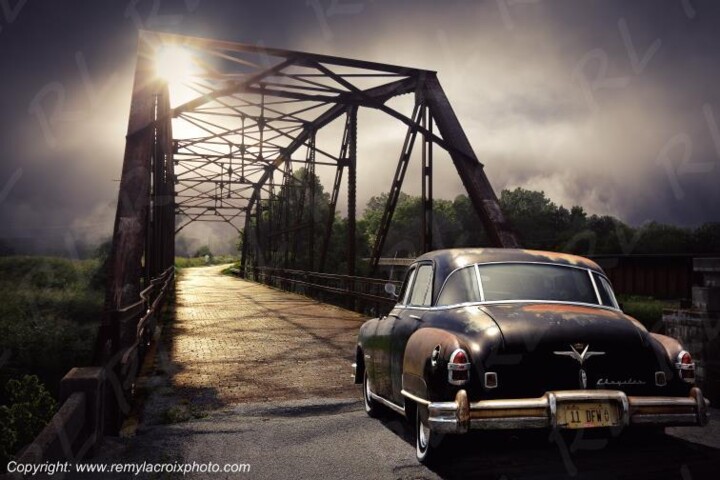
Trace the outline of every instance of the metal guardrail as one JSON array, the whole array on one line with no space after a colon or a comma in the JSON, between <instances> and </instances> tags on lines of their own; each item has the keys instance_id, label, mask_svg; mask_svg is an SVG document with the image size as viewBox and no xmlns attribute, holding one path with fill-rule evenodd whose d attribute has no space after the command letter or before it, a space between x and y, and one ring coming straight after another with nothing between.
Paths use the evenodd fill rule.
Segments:
<instances>
[{"instance_id":1,"label":"metal guardrail","mask_svg":"<svg viewBox=\"0 0 720 480\"><path fill-rule=\"evenodd\" d=\"M383 279L336 274L267 267L249 268L247 278L261 283L292 292L315 298L321 301L370 315L378 315L389 312L397 301L392 296L385 292L385 285L389 283L399 287L401 282Z\"/></svg>"},{"instance_id":2,"label":"metal guardrail","mask_svg":"<svg viewBox=\"0 0 720 480\"><path fill-rule=\"evenodd\" d=\"M119 311L122 325L135 324L135 341L125 349L120 362L125 373L129 373L131 367L137 367L133 362L142 360L145 348L149 344L157 322L157 315L162 306L168 291L174 279L174 266L164 271L160 276L150 281L150 285L140 292L140 301Z\"/></svg>"},{"instance_id":3,"label":"metal guardrail","mask_svg":"<svg viewBox=\"0 0 720 480\"><path fill-rule=\"evenodd\" d=\"M100 366L71 369L62 380L60 386L60 407L49 423L31 444L24 447L18 456L20 462L31 463L68 459L78 460L96 451L106 429L116 430L119 423L129 411L130 403L134 382L143 358L152 338L158 318L167 295L174 285L174 267L170 267L154 280L141 292L139 301L112 313L115 321L119 322L122 348L110 358L106 358Z\"/></svg>"}]
</instances>

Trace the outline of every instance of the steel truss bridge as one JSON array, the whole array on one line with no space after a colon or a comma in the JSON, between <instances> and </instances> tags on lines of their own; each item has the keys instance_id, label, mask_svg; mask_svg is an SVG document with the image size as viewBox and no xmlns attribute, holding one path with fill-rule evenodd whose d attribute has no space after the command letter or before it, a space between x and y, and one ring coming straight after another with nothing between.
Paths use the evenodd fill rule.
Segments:
<instances>
[{"instance_id":1,"label":"steel truss bridge","mask_svg":"<svg viewBox=\"0 0 720 480\"><path fill-rule=\"evenodd\" d=\"M425 251L432 249L433 172L441 155L453 164L493 246L514 247L518 243L505 222L496 197L434 71L338 57L147 31L140 33L126 144L110 258L106 308L97 350L98 360L111 367L123 382L114 388L127 390L161 304L173 280L175 234L192 222L227 222L243 236L241 274L253 266L257 280L259 268L271 265L323 273L341 188L347 188L347 276L355 276L357 172L365 163L357 148L363 134L358 128L358 111L363 108L383 113L403 126L405 134L392 176L374 178L387 184L389 195L372 249L371 268L377 267L415 146L420 141L422 208L422 244ZM317 218L314 207L316 191L315 175L318 168L333 169L334 177L324 218ZM294 238L305 234L310 261L304 265L294 265ZM164 60L175 73L163 77L157 68ZM409 111L402 111L396 99L405 96ZM331 132L335 142L322 142L323 132Z\"/></svg>"}]
</instances>

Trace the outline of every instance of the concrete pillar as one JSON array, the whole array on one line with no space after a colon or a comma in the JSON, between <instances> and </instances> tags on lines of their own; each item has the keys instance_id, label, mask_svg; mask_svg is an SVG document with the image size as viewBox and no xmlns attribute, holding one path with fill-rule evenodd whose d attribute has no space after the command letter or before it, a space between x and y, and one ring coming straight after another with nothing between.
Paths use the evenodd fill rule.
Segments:
<instances>
[{"instance_id":1,"label":"concrete pillar","mask_svg":"<svg viewBox=\"0 0 720 480\"><path fill-rule=\"evenodd\" d=\"M86 409L85 429L87 441L77 447L87 451L77 453L82 457L95 454L97 448L102 440L104 432L105 400L105 370L101 367L72 368L60 382L60 400L61 404L74 393L85 393Z\"/></svg>"},{"instance_id":2,"label":"concrete pillar","mask_svg":"<svg viewBox=\"0 0 720 480\"><path fill-rule=\"evenodd\" d=\"M694 271L699 280L699 284L692 287L692 305L691 309L667 310L663 313L663 321L666 334L679 340L692 355L696 363L696 377L698 385L703 391L706 397L717 407L720 403L720 258L695 258L693 265Z\"/></svg>"}]
</instances>

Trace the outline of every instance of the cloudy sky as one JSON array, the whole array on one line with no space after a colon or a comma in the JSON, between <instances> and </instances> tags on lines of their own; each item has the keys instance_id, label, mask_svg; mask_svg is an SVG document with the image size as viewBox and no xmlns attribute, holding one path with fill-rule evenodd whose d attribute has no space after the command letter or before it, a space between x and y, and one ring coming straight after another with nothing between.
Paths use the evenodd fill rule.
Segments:
<instances>
[{"instance_id":1,"label":"cloudy sky","mask_svg":"<svg viewBox=\"0 0 720 480\"><path fill-rule=\"evenodd\" d=\"M63 252L70 255L83 244L110 236L123 152L138 28L149 29L435 69L496 191L520 186L545 191L557 204L580 204L590 213L610 214L636 225L651 220L690 226L720 219L720 65L719 4L710 0L622 1L524 0L378 0L218 1L206 0L40 1L4 0L0 2L0 67L3 89L0 117L0 241L34 251ZM359 204L388 189L400 146L361 115L359 129ZM436 196L450 199L463 191L452 166L436 167ZM220 250L228 241L230 230L189 229L190 241L210 244ZM408 193L418 193L419 181L408 182ZM376 179L386 169L386 185Z\"/></svg>"}]
</instances>

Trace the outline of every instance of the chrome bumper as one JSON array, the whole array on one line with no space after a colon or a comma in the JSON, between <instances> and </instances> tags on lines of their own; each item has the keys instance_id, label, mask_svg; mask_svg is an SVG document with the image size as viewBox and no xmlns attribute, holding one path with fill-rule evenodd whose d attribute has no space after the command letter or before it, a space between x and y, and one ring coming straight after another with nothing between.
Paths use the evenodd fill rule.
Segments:
<instances>
[{"instance_id":1,"label":"chrome bumper","mask_svg":"<svg viewBox=\"0 0 720 480\"><path fill-rule=\"evenodd\" d=\"M639 425L658 426L705 425L708 420L707 408L709 404L698 387L691 389L690 397L657 397L627 396L624 392L611 390L576 390L548 392L540 398L497 400L486 400L470 403L465 390L458 391L454 402L434 402L428 404L429 416L429 427L434 431L445 433L464 433L471 429L501 429L562 428L557 419L557 408L560 403L611 402L617 406L619 426Z\"/></svg>"}]
</instances>

